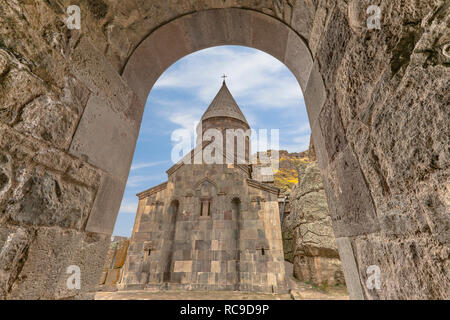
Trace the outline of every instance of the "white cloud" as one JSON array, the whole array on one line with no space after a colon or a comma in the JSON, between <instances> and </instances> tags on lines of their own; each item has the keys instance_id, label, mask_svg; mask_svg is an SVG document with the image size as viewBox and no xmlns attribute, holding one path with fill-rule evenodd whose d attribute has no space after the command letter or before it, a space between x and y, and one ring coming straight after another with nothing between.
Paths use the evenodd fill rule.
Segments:
<instances>
[{"instance_id":1,"label":"white cloud","mask_svg":"<svg viewBox=\"0 0 450 320\"><path fill-rule=\"evenodd\" d=\"M129 188L145 186L151 187L152 184L159 180L160 181L164 179L163 173L158 175L139 175L131 176L128 178L126 188Z\"/></svg>"},{"instance_id":2,"label":"white cloud","mask_svg":"<svg viewBox=\"0 0 450 320\"><path fill-rule=\"evenodd\" d=\"M132 171L144 168L152 167L163 164L168 163L168 161L156 161L154 162L145 162L134 164L132 165L130 170Z\"/></svg>"},{"instance_id":3,"label":"white cloud","mask_svg":"<svg viewBox=\"0 0 450 320\"><path fill-rule=\"evenodd\" d=\"M310 127L309 122L305 122L298 125L294 125L296 126L292 129L287 131L286 133L289 135L299 134L306 133L310 133Z\"/></svg>"},{"instance_id":4,"label":"white cloud","mask_svg":"<svg viewBox=\"0 0 450 320\"><path fill-rule=\"evenodd\" d=\"M305 143L309 143L310 137L310 135L304 135L300 136L297 136L290 140L292 141L292 142L301 144Z\"/></svg>"},{"instance_id":5,"label":"white cloud","mask_svg":"<svg viewBox=\"0 0 450 320\"><path fill-rule=\"evenodd\" d=\"M154 98L150 98L148 101L148 108L154 109L154 111L159 116L180 127L194 132L197 124L206 108L205 106L193 106L191 101L187 99L182 100Z\"/></svg>"},{"instance_id":6,"label":"white cloud","mask_svg":"<svg viewBox=\"0 0 450 320\"><path fill-rule=\"evenodd\" d=\"M303 151L308 150L309 146L310 139L310 135L306 133L306 135L295 136L291 138L287 139L284 139L284 141L289 141L289 143L285 144L284 143L280 143L280 149L282 150L286 150L289 152L299 152Z\"/></svg>"},{"instance_id":7,"label":"white cloud","mask_svg":"<svg viewBox=\"0 0 450 320\"><path fill-rule=\"evenodd\" d=\"M155 84L154 89L187 89L196 95L199 100L206 104L210 103L220 87L221 83L220 76L224 73L228 75L227 84L231 92L245 112L245 107L270 108L283 108L295 106L304 99L299 85L295 78L283 64L268 54L258 50L239 47L215 47L200 51L179 61L174 67L168 69Z\"/></svg>"},{"instance_id":8,"label":"white cloud","mask_svg":"<svg viewBox=\"0 0 450 320\"><path fill-rule=\"evenodd\" d=\"M133 201L131 201L123 200L121 206L119 210L120 213L129 213L134 214L137 212L138 202L137 200Z\"/></svg>"},{"instance_id":9,"label":"white cloud","mask_svg":"<svg viewBox=\"0 0 450 320\"><path fill-rule=\"evenodd\" d=\"M188 110L188 112L174 112L170 114L169 121L180 126L180 127L189 131L195 132L196 125L197 125L201 117L201 115L197 115L197 111L196 113L195 110Z\"/></svg>"}]
</instances>

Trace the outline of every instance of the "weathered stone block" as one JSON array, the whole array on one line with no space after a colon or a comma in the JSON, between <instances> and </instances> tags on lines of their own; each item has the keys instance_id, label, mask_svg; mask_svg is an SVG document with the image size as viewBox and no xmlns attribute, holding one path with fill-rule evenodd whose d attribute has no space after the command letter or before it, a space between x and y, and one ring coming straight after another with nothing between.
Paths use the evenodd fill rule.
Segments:
<instances>
[{"instance_id":1,"label":"weathered stone block","mask_svg":"<svg viewBox=\"0 0 450 320\"><path fill-rule=\"evenodd\" d=\"M326 152L326 160L331 163L335 158L338 153L344 150L347 145L347 142L341 119L338 108L334 102L329 99L323 108L318 117L319 122L321 131L323 138L323 148L320 152Z\"/></svg>"},{"instance_id":2,"label":"weathered stone block","mask_svg":"<svg viewBox=\"0 0 450 320\"><path fill-rule=\"evenodd\" d=\"M449 184L448 177L450 174L450 169L445 171L436 173L431 175L428 181L420 183L417 188L416 195L426 217L427 224L431 229L434 238L438 240L439 242L448 246L450 243L450 225L449 194Z\"/></svg>"},{"instance_id":3,"label":"weathered stone block","mask_svg":"<svg viewBox=\"0 0 450 320\"><path fill-rule=\"evenodd\" d=\"M41 167L36 167L28 171L23 171L21 177L22 183L16 185L14 196L10 198L7 208L7 213L10 218L17 222L26 224L51 226L56 225L63 227L74 228L81 228L84 224L86 220L93 202L94 194L94 190L83 185L79 185L56 174L50 172Z\"/></svg>"},{"instance_id":4,"label":"weathered stone block","mask_svg":"<svg viewBox=\"0 0 450 320\"><path fill-rule=\"evenodd\" d=\"M317 62L315 62L311 70L304 95L306 107L310 124L314 124L318 117L326 100L327 94L326 89L324 85L321 73Z\"/></svg>"},{"instance_id":5,"label":"weathered stone block","mask_svg":"<svg viewBox=\"0 0 450 320\"><path fill-rule=\"evenodd\" d=\"M124 69L122 76L123 78L134 91L139 99L137 103L134 107L139 110L142 115L144 106L152 86L164 70L158 58L158 55L156 51L154 42L147 39L135 50Z\"/></svg>"},{"instance_id":6,"label":"weathered stone block","mask_svg":"<svg viewBox=\"0 0 450 320\"><path fill-rule=\"evenodd\" d=\"M122 179L118 179L105 173L102 177L101 184L96 196L86 227L86 231L108 234L112 234L115 223L125 187L125 183Z\"/></svg>"},{"instance_id":7,"label":"weathered stone block","mask_svg":"<svg viewBox=\"0 0 450 320\"><path fill-rule=\"evenodd\" d=\"M20 70L15 67L10 66L11 70L3 75L1 79L2 86L0 88L0 122L2 122L10 125L21 120L17 117L19 117L23 107L31 101L45 92L45 86L44 82L27 70ZM11 59L4 51L0 49L0 53L2 53L2 57L6 60L6 58Z\"/></svg>"},{"instance_id":8,"label":"weathered stone block","mask_svg":"<svg viewBox=\"0 0 450 320\"><path fill-rule=\"evenodd\" d=\"M72 67L72 71L76 78L83 82L87 87L95 96L99 96L109 108L115 112L124 114L134 99L134 93L105 57L104 55L100 54L87 37L82 37L80 41L71 55L70 61Z\"/></svg>"},{"instance_id":9,"label":"weathered stone block","mask_svg":"<svg viewBox=\"0 0 450 320\"><path fill-rule=\"evenodd\" d=\"M113 286L116 285L119 279L120 273L120 269L110 269L107 274L105 281L105 285L109 286Z\"/></svg>"},{"instance_id":10,"label":"weathered stone block","mask_svg":"<svg viewBox=\"0 0 450 320\"><path fill-rule=\"evenodd\" d=\"M271 17L257 14L259 15L251 15L251 22L252 29L251 40L251 46L255 48L269 53L282 62L285 57L289 29L279 23Z\"/></svg>"},{"instance_id":11,"label":"weathered stone block","mask_svg":"<svg viewBox=\"0 0 450 320\"><path fill-rule=\"evenodd\" d=\"M296 35L294 31L290 30L288 35L287 42L285 57L283 61L289 67L291 71L296 77L304 93L306 89L311 70L313 66L313 61L309 51L308 47L301 38Z\"/></svg>"},{"instance_id":12,"label":"weathered stone block","mask_svg":"<svg viewBox=\"0 0 450 320\"><path fill-rule=\"evenodd\" d=\"M104 258L107 252L110 240L108 236L92 234L54 228L40 228L36 233L36 237L29 247L26 261L24 262L19 278L15 281L7 298L12 299L57 299L83 297L87 293L96 291L98 282L103 268ZM80 268L81 289L70 289L67 285L68 279L73 273L67 271L69 266L76 266ZM45 255L45 273L42 264Z\"/></svg>"},{"instance_id":13,"label":"weathered stone block","mask_svg":"<svg viewBox=\"0 0 450 320\"><path fill-rule=\"evenodd\" d=\"M333 227L336 237L349 236L372 233L379 230L379 226L370 192L367 186L358 163L349 146L337 157L332 166L327 167L328 174L324 178L324 184L327 197L328 205L333 223Z\"/></svg>"},{"instance_id":14,"label":"weathered stone block","mask_svg":"<svg viewBox=\"0 0 450 320\"><path fill-rule=\"evenodd\" d=\"M29 245L34 238L34 233L30 230L24 228L16 227L9 225L0 226L0 299L5 299L15 281L19 275L22 268L24 259L26 259Z\"/></svg>"},{"instance_id":15,"label":"weathered stone block","mask_svg":"<svg viewBox=\"0 0 450 320\"><path fill-rule=\"evenodd\" d=\"M225 11L226 35L226 43L237 45L248 45L251 41L251 36L250 17L253 12L240 10L235 8L229 8L220 11Z\"/></svg>"},{"instance_id":16,"label":"weathered stone block","mask_svg":"<svg viewBox=\"0 0 450 320\"><path fill-rule=\"evenodd\" d=\"M416 238L391 239L380 234L373 234L366 237L359 237L354 240L354 249L360 277L366 297L370 299L435 299L444 300L449 299L450 287L448 268L442 268L441 261L445 261L443 265L448 266L450 251L448 247L442 246L436 241L428 237L420 236ZM374 280L377 275L379 279L379 288ZM378 269L370 270L368 266L374 266Z\"/></svg>"},{"instance_id":17,"label":"weathered stone block","mask_svg":"<svg viewBox=\"0 0 450 320\"><path fill-rule=\"evenodd\" d=\"M23 133L31 135L36 138L40 139L52 144L57 147L62 148L68 148L79 117L78 111L57 101L53 98L49 96L40 96L30 102L21 108L19 122L13 127Z\"/></svg>"},{"instance_id":18,"label":"weathered stone block","mask_svg":"<svg viewBox=\"0 0 450 320\"><path fill-rule=\"evenodd\" d=\"M346 237L337 237L336 240L339 251L340 258L343 268L347 289L352 300L363 300L365 299L359 275L359 272L354 253L352 247L351 239Z\"/></svg>"},{"instance_id":19,"label":"weathered stone block","mask_svg":"<svg viewBox=\"0 0 450 320\"><path fill-rule=\"evenodd\" d=\"M208 11L198 12L193 15L186 17L182 19L182 30L180 30L185 38L187 38L187 46L189 50L196 51L212 46L222 45L228 42L227 39L227 27L226 22L227 16L225 11L221 10L212 10Z\"/></svg>"},{"instance_id":20,"label":"weathered stone block","mask_svg":"<svg viewBox=\"0 0 450 320\"><path fill-rule=\"evenodd\" d=\"M81 158L85 157L88 162L105 171L120 178L126 179L130 168L139 129L138 124L111 110L107 105L104 100L96 96L91 96L81 119L69 150L70 153Z\"/></svg>"}]
</instances>

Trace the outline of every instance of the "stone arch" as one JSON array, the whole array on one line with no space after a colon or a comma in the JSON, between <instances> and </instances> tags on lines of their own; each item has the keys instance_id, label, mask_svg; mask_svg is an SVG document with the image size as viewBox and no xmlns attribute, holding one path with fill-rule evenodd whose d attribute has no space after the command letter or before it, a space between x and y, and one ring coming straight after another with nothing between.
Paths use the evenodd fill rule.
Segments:
<instances>
[{"instance_id":1,"label":"stone arch","mask_svg":"<svg viewBox=\"0 0 450 320\"><path fill-rule=\"evenodd\" d=\"M132 158L132 152L124 152L124 143L136 145L137 133L135 126L140 123L148 94L159 76L173 63L186 55L205 48L221 45L241 45L261 50L273 56L285 64L297 79L303 92L313 140L318 162L324 178L331 209L333 224L351 297L362 299L364 296L357 265L351 246L350 237L378 232L379 227L370 193L355 156L348 145L340 145L337 151L329 150L330 146L326 146L319 117L327 97L327 92L318 62L313 60L310 48L300 34L283 22L268 15L252 10L233 8L200 11L177 18L159 27L147 36L132 53L123 69L122 77L135 94L134 100L128 112L136 122L131 125L131 131L136 133L135 137L127 141L126 137L123 142L105 150L94 150L93 158L105 157L109 159L116 159L114 172L128 172ZM103 212L93 210L87 225L87 231L98 231L97 225L105 225L104 220L111 217L105 217ZM327 120L326 126L332 125L339 126L341 121L336 121L334 113ZM75 141L75 145L90 145L91 135L84 137L85 141ZM94 120L87 124L92 127L97 125Z\"/></svg>"},{"instance_id":2,"label":"stone arch","mask_svg":"<svg viewBox=\"0 0 450 320\"><path fill-rule=\"evenodd\" d=\"M214 181L207 177L206 177L202 179L195 184L193 190L197 192L198 195L201 195L201 188L204 186L208 185L213 189L209 191L213 193L209 194L212 195L218 192L219 190L216 183Z\"/></svg>"},{"instance_id":3,"label":"stone arch","mask_svg":"<svg viewBox=\"0 0 450 320\"><path fill-rule=\"evenodd\" d=\"M252 10L232 8L201 11L181 17L161 26L141 42L131 55L123 69L122 76L138 96L141 102L145 102L153 85L162 73L177 60L193 52L214 46L227 45L240 45L258 49L270 54L285 64L295 76L303 90L307 90L307 84L313 65L311 53L305 41L298 33L282 22L272 17Z\"/></svg>"},{"instance_id":4,"label":"stone arch","mask_svg":"<svg viewBox=\"0 0 450 320\"><path fill-rule=\"evenodd\" d=\"M250 0L170 2L155 7L154 1L102 1L107 4L100 12L85 2L80 3L84 15L82 31L63 28L65 6L58 2L41 1L30 7L19 2L14 8L0 4L6 17L0 52L0 98L22 97L7 108L17 115L35 115L30 119L0 119L0 149L9 151L15 168L26 168L33 161L37 170L12 172L14 182L26 178L33 183L29 191L18 185L8 191L9 200L0 199L0 211L5 212L0 225L0 241L10 237L12 245L3 248L2 266L13 266L6 271L6 284L0 284L0 297L57 298L74 296L63 287L67 276L61 270L74 263L82 266L84 291L95 290L96 272L87 268L100 264L107 249L129 171L146 95L157 78L170 63L188 53L209 46L224 44L240 44L260 49L283 61L298 78L304 93L314 144L322 174L347 283L352 298L391 298L448 299L450 281L444 269L448 263L449 223L447 205L449 152L446 131L449 119L443 104L448 91L448 24L449 8L444 1L429 1L417 6L414 0L399 1L379 0L383 15L381 31L366 28L366 3L362 1L254 1ZM51 202L46 186L52 177L65 177L59 219L47 204L41 211L43 220L27 223L23 203ZM382 288L378 291L365 287L369 265L380 265L382 273ZM82 216L73 223L65 218L78 203L83 203ZM138 67L146 69L145 82L137 83ZM54 107L60 102L78 112ZM48 133L61 133L61 139L49 139ZM47 261L46 273L41 272L41 262ZM65 116L70 115L67 121L54 121ZM32 112L15 112L22 107ZM55 252L57 259L44 253Z\"/></svg>"},{"instance_id":5,"label":"stone arch","mask_svg":"<svg viewBox=\"0 0 450 320\"><path fill-rule=\"evenodd\" d=\"M180 17L160 26L147 36L132 53L123 69L121 81L125 81L134 94L123 94L128 99L129 107L124 111L127 120L108 109L107 103L99 96L92 96L88 102L70 148L70 152L77 156L86 158L93 164L107 172L102 178L101 188L86 226L86 231L111 234L130 167L146 100L153 85L164 70L177 60L190 53L209 47L221 45L242 45L258 49L270 54L285 64L296 77L304 93L309 119L313 133L313 139L318 145L315 149L324 149L320 135L317 120L319 112L324 103L326 94L324 84L317 65L313 61L310 51L306 43L300 35L283 22L263 13L246 9L227 8L200 11ZM92 139L93 136L99 136L99 140Z\"/></svg>"}]
</instances>

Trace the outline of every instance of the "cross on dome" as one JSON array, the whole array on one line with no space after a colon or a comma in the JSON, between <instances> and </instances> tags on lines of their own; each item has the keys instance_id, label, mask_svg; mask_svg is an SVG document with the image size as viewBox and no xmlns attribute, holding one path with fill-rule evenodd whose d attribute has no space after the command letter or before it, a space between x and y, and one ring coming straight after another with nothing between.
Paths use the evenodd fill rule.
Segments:
<instances>
[{"instance_id":1,"label":"cross on dome","mask_svg":"<svg viewBox=\"0 0 450 320\"><path fill-rule=\"evenodd\" d=\"M222 86L209 106L203 115L201 119L202 121L210 118L225 117L237 119L248 125L247 121L245 117L230 92L225 82L226 75L223 75L224 80Z\"/></svg>"}]
</instances>

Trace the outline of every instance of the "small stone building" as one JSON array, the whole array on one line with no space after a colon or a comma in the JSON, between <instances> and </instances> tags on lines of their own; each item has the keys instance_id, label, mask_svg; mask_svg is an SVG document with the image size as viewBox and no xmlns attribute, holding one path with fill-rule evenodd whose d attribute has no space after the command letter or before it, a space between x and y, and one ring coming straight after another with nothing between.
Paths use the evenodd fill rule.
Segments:
<instances>
[{"instance_id":1,"label":"small stone building","mask_svg":"<svg viewBox=\"0 0 450 320\"><path fill-rule=\"evenodd\" d=\"M285 290L285 271L278 203L279 189L273 186L273 182L258 171L258 167L249 163L250 146L248 136L245 140L245 161L237 161L237 157L229 159L230 153L221 151L225 164L188 164L184 161L179 162L167 170L168 181L138 194L139 202L135 223L119 289L126 290L138 289L159 290L164 289L203 290L234 290L268 292L279 292ZM223 133L223 145L226 146L226 129L250 129L246 119L228 89L224 81L221 88L201 119L197 132L201 139L207 129L216 129ZM187 157L194 158L200 152L206 152L209 141L203 141L197 138L197 145Z\"/></svg>"}]
</instances>

